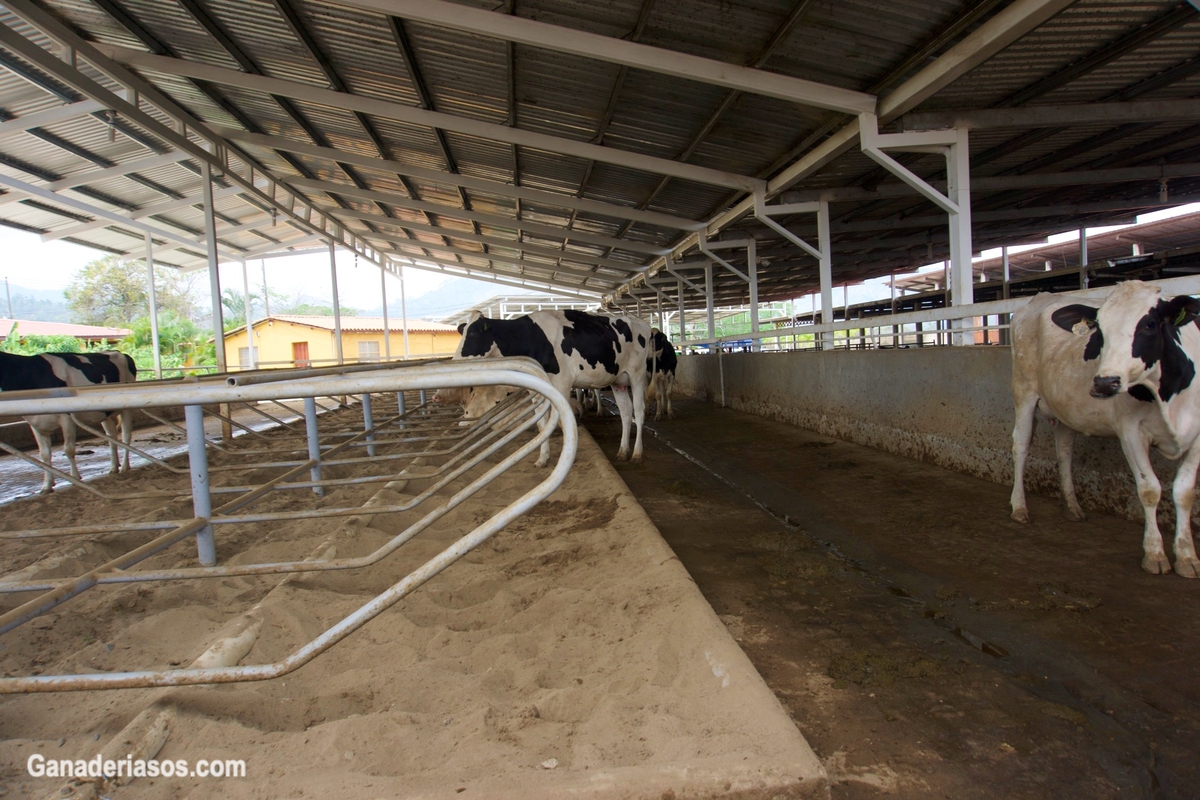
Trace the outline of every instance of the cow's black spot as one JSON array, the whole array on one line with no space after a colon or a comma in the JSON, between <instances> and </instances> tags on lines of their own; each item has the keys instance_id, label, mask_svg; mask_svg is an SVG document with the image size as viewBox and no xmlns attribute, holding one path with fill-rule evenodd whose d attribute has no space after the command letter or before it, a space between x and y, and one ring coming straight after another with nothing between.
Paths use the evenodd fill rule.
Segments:
<instances>
[{"instance_id":1,"label":"cow's black spot","mask_svg":"<svg viewBox=\"0 0 1200 800\"><path fill-rule=\"evenodd\" d=\"M61 387L68 385L65 381L55 376L50 362L42 356L23 356L0 352L0 391L15 391Z\"/></svg>"},{"instance_id":2,"label":"cow's black spot","mask_svg":"<svg viewBox=\"0 0 1200 800\"><path fill-rule=\"evenodd\" d=\"M1133 357L1141 359L1148 370L1161 361L1162 365L1158 396L1165 402L1190 386L1196 375L1195 365L1182 347L1180 340L1180 329L1200 317L1200 301L1184 294L1167 301L1161 300L1140 319L1135 328L1131 352Z\"/></svg>"},{"instance_id":3,"label":"cow's black spot","mask_svg":"<svg viewBox=\"0 0 1200 800\"><path fill-rule=\"evenodd\" d=\"M637 339L640 347L644 347L646 345L646 341L643 335L638 334Z\"/></svg>"},{"instance_id":4,"label":"cow's black spot","mask_svg":"<svg viewBox=\"0 0 1200 800\"><path fill-rule=\"evenodd\" d=\"M1155 400L1153 392L1146 386L1142 384L1133 385L1129 390L1129 394L1135 399L1144 402L1149 402L1153 403Z\"/></svg>"},{"instance_id":5,"label":"cow's black spot","mask_svg":"<svg viewBox=\"0 0 1200 800\"><path fill-rule=\"evenodd\" d=\"M481 318L464 327L461 355L465 357L486 356L495 345L502 356L527 356L536 360L548 374L558 374L559 365L552 346L544 331L528 315L512 320Z\"/></svg>"},{"instance_id":6,"label":"cow's black spot","mask_svg":"<svg viewBox=\"0 0 1200 800\"><path fill-rule=\"evenodd\" d=\"M118 367L107 355L98 353L83 355L68 353L61 353L56 355L70 366L80 371L90 383L95 384L120 382L120 377Z\"/></svg>"},{"instance_id":7,"label":"cow's black spot","mask_svg":"<svg viewBox=\"0 0 1200 800\"><path fill-rule=\"evenodd\" d=\"M1051 318L1056 325L1066 331L1073 332L1074 327L1080 322L1086 322L1089 328L1095 328L1098 308L1079 304L1072 304L1058 309L1052 313Z\"/></svg>"},{"instance_id":8,"label":"cow's black spot","mask_svg":"<svg viewBox=\"0 0 1200 800\"><path fill-rule=\"evenodd\" d=\"M1102 331L1097 327L1090 337L1084 351L1084 357L1085 361L1096 360L1099 356L1103 347L1104 339Z\"/></svg>"},{"instance_id":9,"label":"cow's black spot","mask_svg":"<svg viewBox=\"0 0 1200 800\"><path fill-rule=\"evenodd\" d=\"M613 327L624 337L627 342L633 342L633 333L631 328L625 320L618 318L612 321Z\"/></svg>"},{"instance_id":10,"label":"cow's black spot","mask_svg":"<svg viewBox=\"0 0 1200 800\"><path fill-rule=\"evenodd\" d=\"M674 374L677 368L678 358L673 346L665 334L660 331L652 333L653 352L652 357L647 359L647 371L653 373L655 369L655 361L658 373L667 373Z\"/></svg>"},{"instance_id":11,"label":"cow's black spot","mask_svg":"<svg viewBox=\"0 0 1200 800\"><path fill-rule=\"evenodd\" d=\"M564 326L561 347L563 354L570 356L574 351L593 368L601 365L610 374L614 375L618 374L617 355L621 350L616 331L608 318L576 310L566 310L562 312L571 326ZM619 320L630 333L629 340L632 341L632 332L623 320Z\"/></svg>"}]
</instances>

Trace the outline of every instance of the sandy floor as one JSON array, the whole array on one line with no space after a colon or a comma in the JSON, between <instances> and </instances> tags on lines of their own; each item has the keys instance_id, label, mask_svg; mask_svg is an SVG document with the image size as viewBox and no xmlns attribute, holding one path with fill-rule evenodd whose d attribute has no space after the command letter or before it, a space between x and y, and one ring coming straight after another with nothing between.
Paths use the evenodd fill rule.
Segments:
<instances>
[{"instance_id":1,"label":"sandy floor","mask_svg":"<svg viewBox=\"0 0 1200 800\"><path fill-rule=\"evenodd\" d=\"M246 759L247 779L138 779L112 796L156 798L201 797L549 797L822 796L827 790L822 769L803 738L591 439L584 433L575 469L552 498L315 662L275 682L153 692L139 690L0 697L0 791L11 797L53 796L64 781L29 778L23 766L34 751L51 758L90 758L107 746L152 702L171 710L162 759ZM98 589L3 637L0 666L7 674L186 666L259 602L265 623L244 664L274 661L386 587L546 475L526 461L383 562L368 569L303 577L278 587L278 579L230 579ZM220 538L220 560L239 562L307 556L330 541L340 557L368 553L417 517L412 512L321 522L236 527ZM0 550L6 572L56 555L61 563L50 574L74 572L130 545L129 537L97 537L81 543L5 543ZM112 518L114 505L75 492L20 501L0 509L0 527ZM185 478L143 470L97 483L115 490L177 487ZM147 499L121 504L126 517L182 516L187 502ZM341 489L320 504L350 505L396 499L395 490L374 488ZM147 566L188 564L190 544L156 557ZM293 494L263 504L291 508L315 501ZM424 487L415 480L401 490L410 496Z\"/></svg>"}]
</instances>

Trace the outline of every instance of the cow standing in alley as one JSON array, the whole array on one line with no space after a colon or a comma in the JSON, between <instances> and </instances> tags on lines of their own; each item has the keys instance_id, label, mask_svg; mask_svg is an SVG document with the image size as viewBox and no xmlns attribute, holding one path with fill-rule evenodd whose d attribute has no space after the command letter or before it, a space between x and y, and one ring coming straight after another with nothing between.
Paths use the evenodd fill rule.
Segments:
<instances>
[{"instance_id":1,"label":"cow standing in alley","mask_svg":"<svg viewBox=\"0 0 1200 800\"><path fill-rule=\"evenodd\" d=\"M647 360L647 369L650 376L650 382L646 401L655 400L655 421L661 419L664 404L668 418L673 418L673 410L671 404L671 394L675 381L678 360L675 350L666 335L656 327L652 331L652 348L650 356Z\"/></svg>"},{"instance_id":2,"label":"cow standing in alley","mask_svg":"<svg viewBox=\"0 0 1200 800\"><path fill-rule=\"evenodd\" d=\"M1086 518L1076 498L1070 469L1075 433L1118 438L1130 466L1144 510L1144 570L1160 575L1171 571L1155 515L1162 488L1150 464L1149 449L1155 445L1168 458L1181 459L1173 490L1176 510L1175 571L1183 577L1200 577L1190 524L1197 465L1200 461L1200 387L1194 386L1195 363L1200 354L1199 301L1188 296L1162 298L1159 288L1132 280L1116 288L1100 307L1043 294L1012 316L1013 391L1016 420L1013 435L1014 473L1011 516L1020 523L1030 521L1023 486L1024 466L1038 407L1055 422L1054 433L1062 490L1069 519Z\"/></svg>"},{"instance_id":3,"label":"cow standing in alley","mask_svg":"<svg viewBox=\"0 0 1200 800\"><path fill-rule=\"evenodd\" d=\"M46 353L34 356L22 356L0 352L0 392L130 382L136 381L136 366L131 357L114 350L91 353ZM80 475L76 462L76 424L71 414L43 414L26 416L37 442L42 461L50 465L52 457L52 438L54 430L61 430L64 438L64 451L70 464L72 476L78 479ZM87 425L101 424L109 438L117 438L116 424L120 423L120 439L128 446L132 436L132 412L129 408L112 412L85 412L73 415ZM123 464L116 444L110 442L111 472L129 471L129 452L126 447ZM53 492L54 477L47 471L42 493Z\"/></svg>"},{"instance_id":4,"label":"cow standing in alley","mask_svg":"<svg viewBox=\"0 0 1200 800\"><path fill-rule=\"evenodd\" d=\"M630 423L635 422L637 429L631 459L640 462L643 454L642 437L648 376L645 366L651 335L650 326L635 317L598 315L576 310L538 311L512 320L490 319L475 311L459 329L463 336L454 358L522 356L532 357L543 367L551 384L570 400L571 389L612 387L622 422L622 436L617 458L622 461L629 456ZM549 442L544 442L536 465L543 466L549 461Z\"/></svg>"}]
</instances>

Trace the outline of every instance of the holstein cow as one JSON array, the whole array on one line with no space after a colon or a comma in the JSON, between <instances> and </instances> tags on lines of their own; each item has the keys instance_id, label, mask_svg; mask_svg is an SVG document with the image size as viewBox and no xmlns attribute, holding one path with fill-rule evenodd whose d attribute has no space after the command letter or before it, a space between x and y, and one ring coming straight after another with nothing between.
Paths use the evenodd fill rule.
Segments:
<instances>
[{"instance_id":1,"label":"holstein cow","mask_svg":"<svg viewBox=\"0 0 1200 800\"><path fill-rule=\"evenodd\" d=\"M46 353L35 356L22 356L0 352L0 391L14 391L71 386L85 386L98 384L132 382L136 380L136 366L129 356L114 350L91 353ZM70 414L43 414L26 416L37 442L42 461L49 464L52 457L52 435L57 428L62 430L64 441L64 451L70 464L72 476L78 479L80 475L76 462L76 425ZM132 410L124 409L112 412L85 412L74 415L82 422L90 425L101 424L108 437L117 438L116 423L120 423L120 437L127 445L132 439ZM129 452L126 448L123 468L117 445L110 443L111 472L130 470ZM54 477L46 472L42 493L53 492Z\"/></svg>"},{"instance_id":2,"label":"holstein cow","mask_svg":"<svg viewBox=\"0 0 1200 800\"><path fill-rule=\"evenodd\" d=\"M533 357L546 372L551 384L569 401L572 387L596 389L612 386L622 421L622 436L617 458L622 461L628 456L631 419L638 426L631 459L640 462L643 454L642 437L645 396L648 378L644 365L652 330L645 322L634 317L597 315L575 310L539 311L512 320L490 319L475 311L459 329L463 336L454 358L517 356ZM549 459L549 441L543 443L536 465L545 466Z\"/></svg>"},{"instance_id":3,"label":"holstein cow","mask_svg":"<svg viewBox=\"0 0 1200 800\"><path fill-rule=\"evenodd\" d=\"M1054 431L1063 494L1070 519L1083 520L1084 514L1075 496L1071 473L1071 458L1075 433L1118 438L1133 475L1144 512L1144 570L1163 575L1171 571L1155 516L1162 489L1148 458L1151 445L1171 460L1182 458L1173 487L1176 514L1175 569L1182 577L1200 578L1200 565L1193 545L1190 520L1200 447L1194 446L1200 434L1200 392L1193 385L1195 359L1200 355L1200 331L1195 323L1200 310L1200 301L1186 296L1163 298L1159 289L1134 280L1118 286L1099 307L1041 294L1012 317L1013 390L1016 420L1013 436L1014 467L1013 518L1023 523L1029 520L1023 486L1023 472L1037 407L1057 422Z\"/></svg>"},{"instance_id":4,"label":"holstein cow","mask_svg":"<svg viewBox=\"0 0 1200 800\"><path fill-rule=\"evenodd\" d=\"M666 335L656 327L652 332L652 351L647 361L647 369L650 376L650 385L647 394L647 401L656 400L654 420L661 420L664 403L668 418L673 418L673 410L671 404L671 394L675 381L678 360L675 350Z\"/></svg>"}]
</instances>

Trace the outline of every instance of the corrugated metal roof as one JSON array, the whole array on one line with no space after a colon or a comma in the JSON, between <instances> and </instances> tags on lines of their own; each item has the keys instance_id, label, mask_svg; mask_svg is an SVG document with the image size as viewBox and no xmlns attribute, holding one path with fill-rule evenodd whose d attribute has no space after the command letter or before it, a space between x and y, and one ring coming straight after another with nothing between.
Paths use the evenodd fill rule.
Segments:
<instances>
[{"instance_id":1,"label":"corrugated metal roof","mask_svg":"<svg viewBox=\"0 0 1200 800\"><path fill-rule=\"evenodd\" d=\"M769 177L851 118L836 113L591 58L350 8L325 0L49 0L45 5L92 41L356 95L530 132L761 178ZM141 68L138 74L205 124L282 136L281 148L238 144L255 162L256 178L312 178L332 185L293 187L328 216L383 250L408 237L440 249L430 267L489 272L517 283L540 279L585 293L610 292L651 263L650 254L615 245L619 239L666 249L685 235L678 228L506 194L507 185L703 222L745 196L724 187L499 140L491 135L437 130L387 114L354 112L318 101L180 77L169 69ZM887 93L999 12L1003 1L931 0L817 2L793 0L521 0L515 15L564 27L861 91ZM1182 1L1079 0L932 95L921 110L1191 97L1200 91L1200 13ZM1140 124L972 131L974 178L1200 160L1200 133L1194 125L1150 120ZM976 192L975 246L1028 241L1064 228L1130 217L1137 209L1159 205L1157 181ZM853 281L926 262L947 252L945 230L921 198L891 196L833 202L835 282ZM54 121L33 132L0 133L0 173L39 187L145 158L168 148L113 129L105 118L88 115ZM153 224L161 231L200 239L204 215L194 204L148 214L161 204L199 193L196 162L189 160L93 179L58 194ZM0 223L138 256L142 230L41 196L0 195ZM761 299L796 296L816 286L815 262L750 218L729 225L722 235L759 240ZM219 241L232 258L311 236L242 198L228 195L217 201ZM0 122L58 108L68 97L18 57L0 69ZM792 188L873 187L894 181L854 147ZM0 13L0 21L53 53L60 48L19 16L20 2ZM397 169L283 150L290 142L398 163ZM493 182L493 187L455 187L453 178L396 174L410 168L451 172ZM905 156L905 163L922 176L939 180L944 167L936 156ZM718 295L731 302L745 302L745 283L719 270ZM168 263L204 267L201 244L164 253ZM1171 180L1170 197L1189 198L1200 192L1200 179ZM520 246L566 248L562 264L541 252L523 252ZM462 5L504 14L513 7L474 0ZM119 84L85 62L86 72L112 90ZM355 186L395 198L393 203L352 194ZM440 234L377 219L390 216L411 225L444 227ZM569 238L568 228L612 243ZM140 107L164 121L170 116L144 101ZM513 240L513 246L481 243L480 236ZM784 220L805 236L809 221ZM260 229L227 232L258 220ZM623 272L601 258L630 265ZM564 230L556 237L538 225Z\"/></svg>"}]
</instances>

